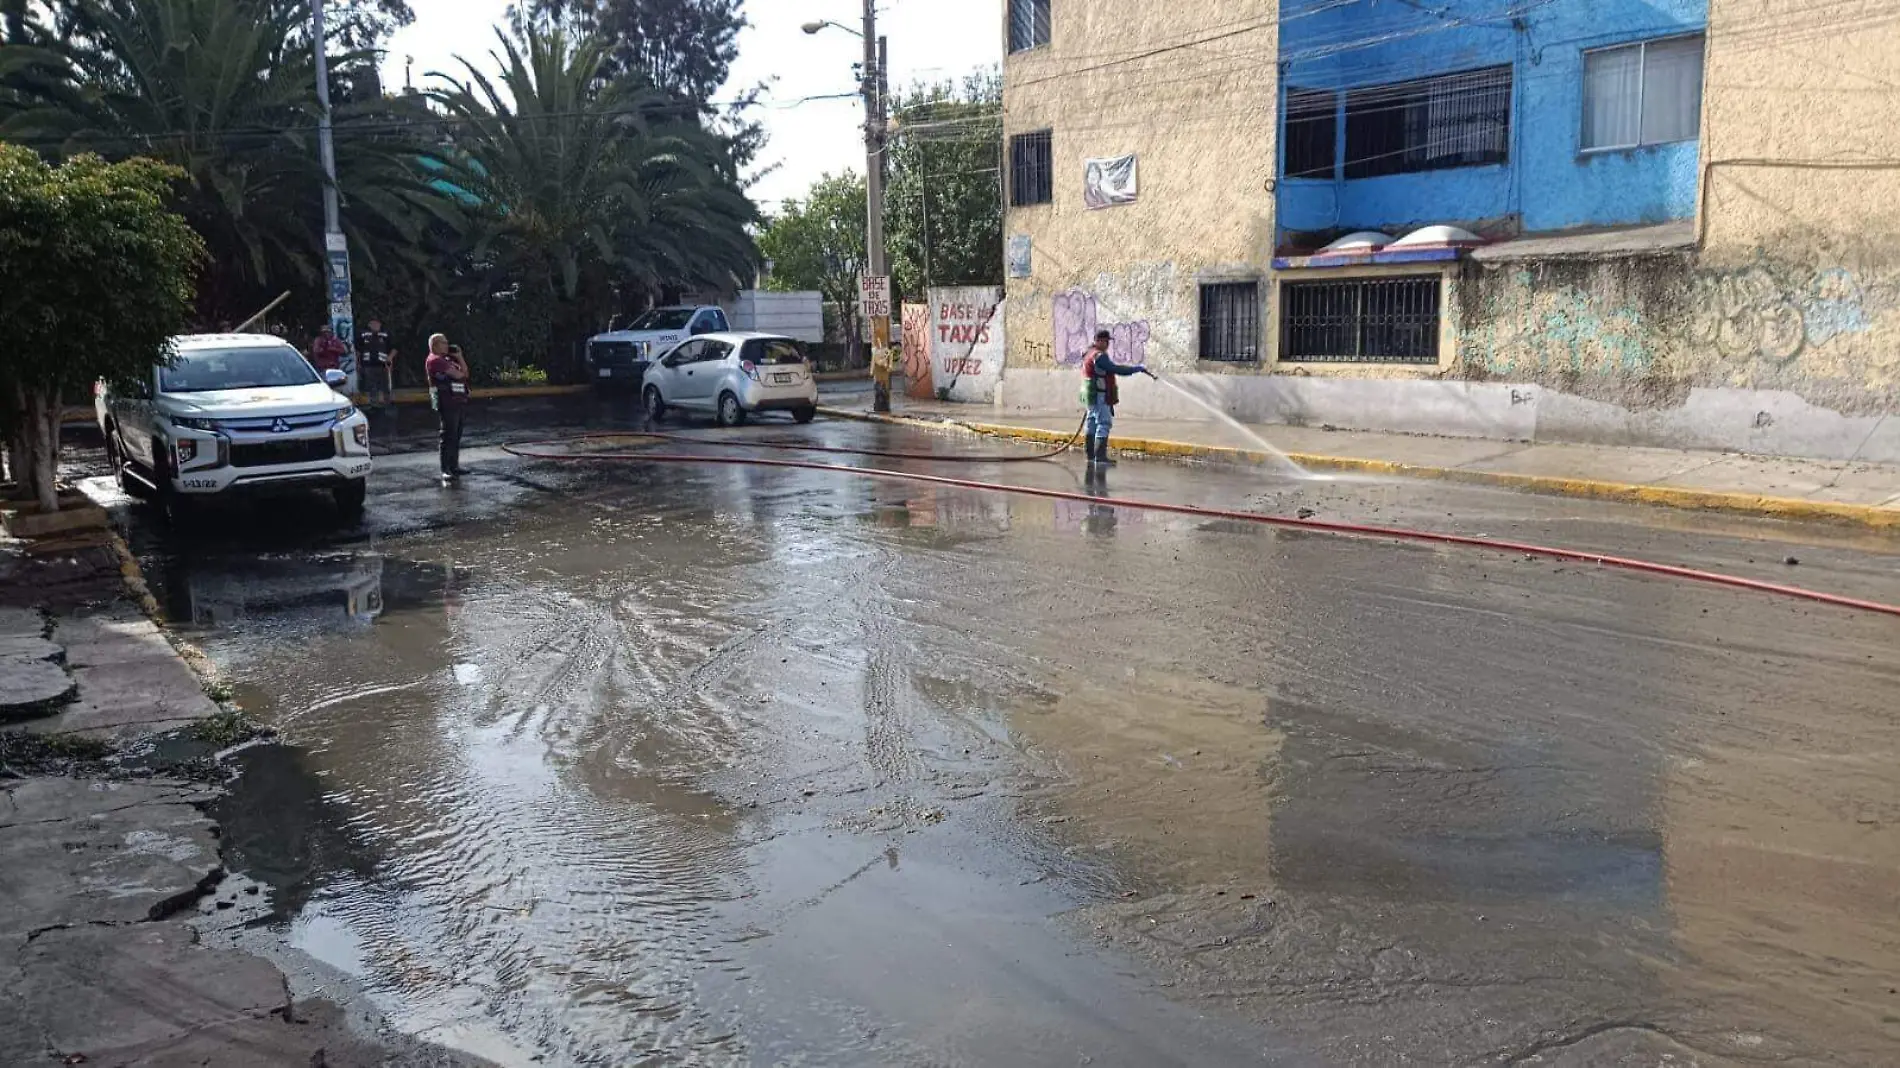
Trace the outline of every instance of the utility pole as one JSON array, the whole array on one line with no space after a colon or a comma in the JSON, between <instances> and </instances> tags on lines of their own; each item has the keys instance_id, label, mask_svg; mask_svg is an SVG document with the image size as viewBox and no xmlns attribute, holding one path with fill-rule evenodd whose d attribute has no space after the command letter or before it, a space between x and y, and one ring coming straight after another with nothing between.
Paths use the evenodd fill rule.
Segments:
<instances>
[{"instance_id":1,"label":"utility pole","mask_svg":"<svg viewBox=\"0 0 1900 1068\"><path fill-rule=\"evenodd\" d=\"M324 173L323 203L325 227L326 270L331 326L336 336L345 343L347 350L342 358L342 369L349 378L345 390L353 393L357 386L352 295L347 241L341 229L326 47L324 0L311 0L313 44L315 51L317 90L319 107L318 128L320 162Z\"/></svg>"},{"instance_id":2,"label":"utility pole","mask_svg":"<svg viewBox=\"0 0 1900 1068\"><path fill-rule=\"evenodd\" d=\"M874 386L874 411L882 413L891 411L890 297L889 271L884 232L885 137L883 48L876 32L875 0L864 0L862 36L864 51L862 88L865 102L866 126L865 133L866 153L867 209L866 230L867 278L881 280L882 304L880 309L874 302L874 283L866 280L862 291L871 307L872 363Z\"/></svg>"}]
</instances>

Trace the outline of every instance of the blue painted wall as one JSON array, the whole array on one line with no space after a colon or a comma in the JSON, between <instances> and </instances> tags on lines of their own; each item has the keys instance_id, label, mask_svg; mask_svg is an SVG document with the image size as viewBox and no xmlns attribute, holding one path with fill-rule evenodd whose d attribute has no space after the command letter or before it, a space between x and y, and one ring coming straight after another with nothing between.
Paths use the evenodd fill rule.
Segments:
<instances>
[{"instance_id":1,"label":"blue painted wall","mask_svg":"<svg viewBox=\"0 0 1900 1068\"><path fill-rule=\"evenodd\" d=\"M1281 230L1381 229L1398 234L1417 225L1518 217L1525 232L1659 222L1694 215L1698 153L1697 141L1584 155L1580 152L1584 50L1701 30L1707 24L1706 0L1282 0L1279 33L1282 88L1346 90L1501 64L1513 65L1513 124L1509 164L1356 179L1281 179L1276 199ZM1345 143L1342 95L1336 173L1343 176Z\"/></svg>"}]
</instances>

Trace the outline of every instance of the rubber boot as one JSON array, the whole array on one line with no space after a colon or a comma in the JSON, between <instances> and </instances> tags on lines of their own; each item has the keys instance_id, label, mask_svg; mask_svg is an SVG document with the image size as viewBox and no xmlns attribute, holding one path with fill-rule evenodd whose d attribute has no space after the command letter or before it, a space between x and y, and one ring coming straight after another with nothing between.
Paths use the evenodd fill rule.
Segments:
<instances>
[{"instance_id":1,"label":"rubber boot","mask_svg":"<svg viewBox=\"0 0 1900 1068\"><path fill-rule=\"evenodd\" d=\"M1096 464L1104 467L1117 465L1117 461L1110 456L1108 438L1102 437L1095 439Z\"/></svg>"},{"instance_id":2,"label":"rubber boot","mask_svg":"<svg viewBox=\"0 0 1900 1068\"><path fill-rule=\"evenodd\" d=\"M1097 464L1097 459L1096 443L1094 438L1085 438L1083 441L1087 465L1092 468Z\"/></svg>"}]
</instances>

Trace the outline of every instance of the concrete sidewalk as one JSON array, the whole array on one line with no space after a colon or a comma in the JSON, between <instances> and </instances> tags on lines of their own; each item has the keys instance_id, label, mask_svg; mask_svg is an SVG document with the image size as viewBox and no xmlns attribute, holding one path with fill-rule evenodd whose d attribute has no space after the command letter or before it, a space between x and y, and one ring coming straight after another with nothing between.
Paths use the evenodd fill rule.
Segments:
<instances>
[{"instance_id":1,"label":"concrete sidewalk","mask_svg":"<svg viewBox=\"0 0 1900 1068\"><path fill-rule=\"evenodd\" d=\"M1900 530L1900 466L1672 450L1434 437L1276 425L1255 425L1244 428L1304 467L1495 485L1527 491L1806 520L1827 520ZM1041 442L1067 441L1078 429L1080 413L1003 413L986 406L920 401L899 397L890 416L876 416L857 398L821 409L832 416L942 427L950 424L967 431ZM1217 421L1117 419L1111 445L1126 453L1264 464L1280 461L1241 431Z\"/></svg>"}]
</instances>

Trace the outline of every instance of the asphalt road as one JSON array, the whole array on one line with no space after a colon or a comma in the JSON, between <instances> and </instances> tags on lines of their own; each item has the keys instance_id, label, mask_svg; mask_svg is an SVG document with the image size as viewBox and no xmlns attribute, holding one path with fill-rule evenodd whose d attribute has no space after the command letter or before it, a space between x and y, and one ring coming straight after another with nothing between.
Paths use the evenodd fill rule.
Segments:
<instances>
[{"instance_id":1,"label":"asphalt road","mask_svg":"<svg viewBox=\"0 0 1900 1068\"><path fill-rule=\"evenodd\" d=\"M366 520L346 527L320 498L212 514L187 530L165 530L135 508L135 544L162 599L289 746L255 752L224 825L233 864L269 887L279 934L319 963L353 975L405 1029L508 1063L1122 1064L1893 1063L1900 1050L1900 620L1585 566L815 472L517 460L491 446L511 438L633 426L631 403L551 401L481 410L462 486L436 483L423 411L376 432L385 443ZM1900 602L1900 542L1848 531L1397 481L1293 481L1250 470L1126 461L1108 477L1112 494L1416 526L1618 552ZM692 434L1001 456L1012 445L824 421ZM876 461L910 470L1080 490L1079 465Z\"/></svg>"}]
</instances>

